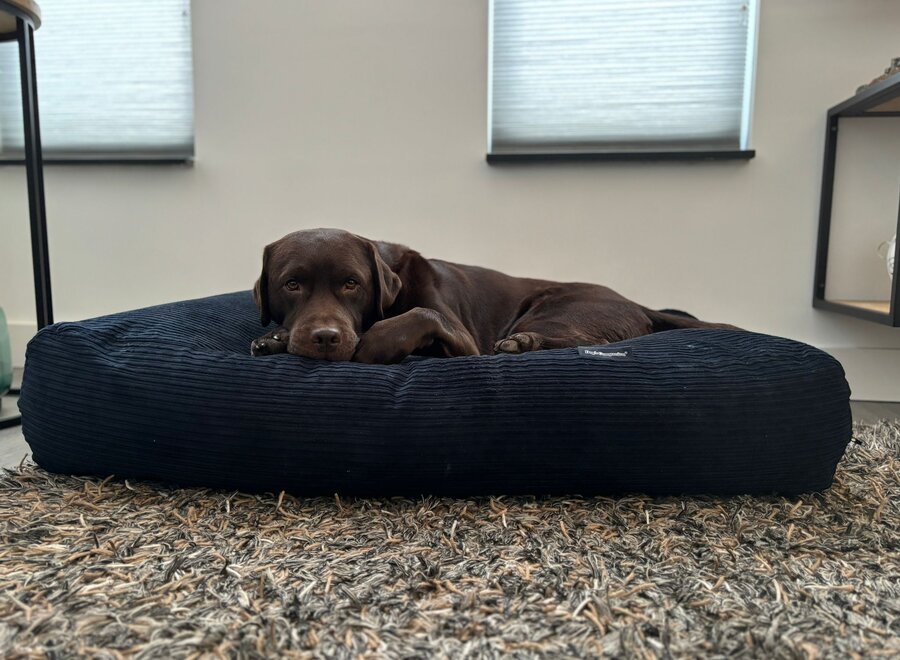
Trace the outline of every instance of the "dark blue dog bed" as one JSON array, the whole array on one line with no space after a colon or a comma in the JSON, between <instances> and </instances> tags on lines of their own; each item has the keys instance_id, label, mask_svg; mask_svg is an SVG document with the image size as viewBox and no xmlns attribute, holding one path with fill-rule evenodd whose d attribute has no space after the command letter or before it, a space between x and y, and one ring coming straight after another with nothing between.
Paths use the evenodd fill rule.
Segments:
<instances>
[{"instance_id":1,"label":"dark blue dog bed","mask_svg":"<svg viewBox=\"0 0 900 660\"><path fill-rule=\"evenodd\" d=\"M180 485L305 494L585 494L639 492L653 494L806 492L827 488L852 433L848 386L839 363L821 351L796 341L746 332L715 330L670 331L591 349L563 349L526 354L439 359L410 359L393 367L321 362L287 355L251 358L249 342L263 333L249 291L155 307L45 328L29 344L21 399L24 433L38 465L53 472L161 480Z\"/></svg>"}]
</instances>

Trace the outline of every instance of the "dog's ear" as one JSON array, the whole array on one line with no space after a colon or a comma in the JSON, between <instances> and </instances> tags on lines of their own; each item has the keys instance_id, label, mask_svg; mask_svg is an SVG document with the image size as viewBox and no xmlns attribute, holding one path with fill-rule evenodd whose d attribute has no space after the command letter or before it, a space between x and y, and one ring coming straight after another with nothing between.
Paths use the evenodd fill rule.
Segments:
<instances>
[{"instance_id":1,"label":"dog's ear","mask_svg":"<svg viewBox=\"0 0 900 660\"><path fill-rule=\"evenodd\" d=\"M254 299L260 311L260 321L263 326L268 326L271 321L271 316L268 297L268 264L270 249L268 245L264 250L262 270L258 280L256 282L253 291Z\"/></svg>"},{"instance_id":2,"label":"dog's ear","mask_svg":"<svg viewBox=\"0 0 900 660\"><path fill-rule=\"evenodd\" d=\"M384 319L386 310L395 302L402 286L400 277L392 271L382 256L376 244L370 241L370 247L373 265L374 301L375 311L377 319Z\"/></svg>"}]
</instances>

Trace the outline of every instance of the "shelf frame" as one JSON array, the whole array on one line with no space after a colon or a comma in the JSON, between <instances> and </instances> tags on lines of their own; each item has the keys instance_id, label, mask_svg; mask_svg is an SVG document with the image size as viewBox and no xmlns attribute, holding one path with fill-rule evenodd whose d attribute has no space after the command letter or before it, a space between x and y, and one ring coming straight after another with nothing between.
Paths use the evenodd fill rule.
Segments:
<instances>
[{"instance_id":1,"label":"shelf frame","mask_svg":"<svg viewBox=\"0 0 900 660\"><path fill-rule=\"evenodd\" d=\"M846 117L900 117L900 110L895 110L893 101L900 102L900 72L863 90L853 97L829 109L827 115L816 258L812 304L814 308L845 314L861 319L900 328L900 273L896 270L900 262L900 240L895 243L895 266L891 287L891 296L888 311L883 313L844 302L827 300L825 296L828 253L833 203L837 148L840 119ZM900 201L898 201L898 212L897 229L900 234ZM877 110L887 104L891 107L887 110Z\"/></svg>"}]
</instances>

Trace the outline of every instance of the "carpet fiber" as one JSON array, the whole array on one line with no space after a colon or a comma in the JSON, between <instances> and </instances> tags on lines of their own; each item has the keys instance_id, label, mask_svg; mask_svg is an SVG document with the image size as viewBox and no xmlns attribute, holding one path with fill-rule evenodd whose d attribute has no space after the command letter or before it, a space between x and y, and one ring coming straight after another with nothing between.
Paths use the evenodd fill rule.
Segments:
<instances>
[{"instance_id":1,"label":"carpet fiber","mask_svg":"<svg viewBox=\"0 0 900 660\"><path fill-rule=\"evenodd\" d=\"M27 464L0 477L0 656L185 657L433 657L437 655L581 657L603 654L634 657L728 656L782 658L900 655L900 424L858 426L830 491L793 498L519 498L347 500L170 489L150 484L58 476Z\"/></svg>"}]
</instances>

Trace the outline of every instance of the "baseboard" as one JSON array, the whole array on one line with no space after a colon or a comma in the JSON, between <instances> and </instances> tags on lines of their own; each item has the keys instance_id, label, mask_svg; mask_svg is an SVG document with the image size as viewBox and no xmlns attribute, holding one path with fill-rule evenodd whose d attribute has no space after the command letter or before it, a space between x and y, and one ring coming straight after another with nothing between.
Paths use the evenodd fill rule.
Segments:
<instances>
[{"instance_id":1,"label":"baseboard","mask_svg":"<svg viewBox=\"0 0 900 660\"><path fill-rule=\"evenodd\" d=\"M900 349L865 348L845 347L843 348L823 348L841 362L845 370L854 400L871 401L900 402ZM24 366L26 345L36 332L35 323L9 323L13 366Z\"/></svg>"},{"instance_id":2,"label":"baseboard","mask_svg":"<svg viewBox=\"0 0 900 660\"><path fill-rule=\"evenodd\" d=\"M844 368L851 390L851 399L859 401L871 401L900 402L900 349L870 348L846 347L848 348L827 348L823 349L840 361Z\"/></svg>"}]
</instances>

